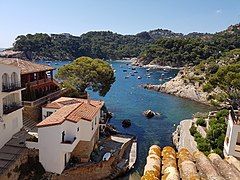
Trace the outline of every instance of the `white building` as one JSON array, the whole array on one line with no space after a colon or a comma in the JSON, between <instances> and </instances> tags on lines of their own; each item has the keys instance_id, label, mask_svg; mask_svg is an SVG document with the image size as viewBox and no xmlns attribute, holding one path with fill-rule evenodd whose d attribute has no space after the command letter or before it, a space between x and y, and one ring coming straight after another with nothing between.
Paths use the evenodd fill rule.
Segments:
<instances>
[{"instance_id":1,"label":"white building","mask_svg":"<svg viewBox=\"0 0 240 180\"><path fill-rule=\"evenodd\" d=\"M2 148L12 137L15 134L23 127L22 112L23 107L21 103L21 90L23 90L23 88L21 88L20 75L20 68L16 67L17 66L2 64L0 60L0 148Z\"/></svg>"},{"instance_id":2,"label":"white building","mask_svg":"<svg viewBox=\"0 0 240 180\"><path fill-rule=\"evenodd\" d=\"M82 99L70 98L62 97L54 101L46 105L46 106L42 108L43 121L37 125L38 129L38 142L32 143L27 141L27 147L31 148L35 148L39 149L39 160L45 169L46 171L61 174L68 162L71 156L77 157L81 162L85 162L89 160L90 156L95 144L99 138L99 123L101 115L101 110L104 104L104 101L97 101Z\"/></svg>"},{"instance_id":3,"label":"white building","mask_svg":"<svg viewBox=\"0 0 240 180\"><path fill-rule=\"evenodd\" d=\"M230 155L234 156L238 158L240 158L240 111L238 110L235 111L231 110L229 114L228 120L228 124L227 129L226 136L224 144L224 154L226 155Z\"/></svg>"}]
</instances>

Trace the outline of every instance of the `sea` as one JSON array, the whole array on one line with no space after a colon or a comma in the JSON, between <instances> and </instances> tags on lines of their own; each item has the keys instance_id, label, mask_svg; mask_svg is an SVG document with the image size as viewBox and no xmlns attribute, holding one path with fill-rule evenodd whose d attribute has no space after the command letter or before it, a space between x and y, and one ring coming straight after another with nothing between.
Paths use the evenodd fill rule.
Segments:
<instances>
[{"instance_id":1,"label":"sea","mask_svg":"<svg viewBox=\"0 0 240 180\"><path fill-rule=\"evenodd\" d=\"M157 84L161 84L176 76L179 70L168 70L168 71L161 69L148 69L141 67L136 67L136 70L133 70L130 62L118 60L109 62L115 70L115 74L116 80L105 97L101 97L96 93L89 91L91 98L104 100L109 111L113 113L114 117L110 120L110 124L114 125L118 130L122 132L136 135L138 142L138 156L136 164L132 174L128 175L126 179L132 175L137 173L142 175L144 167L146 163L146 159L150 145L156 144L163 148L165 146L173 146L172 141L172 134L180 121L192 117L195 112L207 112L213 109L212 108L203 104L186 99L163 93L144 89L141 85L146 83ZM63 65L70 63L70 61L54 61L49 64L44 61L40 61L40 63L48 64L56 68L56 70ZM147 110L150 109L161 114L160 116L156 116L148 120L143 114L143 111ZM122 121L125 119L130 119L132 124L129 128L122 128ZM139 75L142 79L137 79ZM130 73L135 75L131 77ZM133 72L137 70L137 74ZM129 75L129 77L125 77Z\"/></svg>"}]
</instances>

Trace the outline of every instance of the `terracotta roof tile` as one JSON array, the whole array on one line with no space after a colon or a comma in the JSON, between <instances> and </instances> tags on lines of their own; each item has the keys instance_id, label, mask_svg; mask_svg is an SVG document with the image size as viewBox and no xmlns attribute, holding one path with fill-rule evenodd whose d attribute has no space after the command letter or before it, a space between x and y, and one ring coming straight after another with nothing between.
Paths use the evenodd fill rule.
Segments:
<instances>
[{"instance_id":1,"label":"terracotta roof tile","mask_svg":"<svg viewBox=\"0 0 240 180\"><path fill-rule=\"evenodd\" d=\"M45 119L36 126L40 127L49 126L61 124L62 123L66 120L77 123L78 121L83 120L92 121L95 116L99 110L100 110L104 103L103 101L100 101L90 100L89 103L87 99L71 98L66 97L62 97L46 105L44 108L51 108L58 109L57 111L50 116Z\"/></svg>"},{"instance_id":2,"label":"terracotta roof tile","mask_svg":"<svg viewBox=\"0 0 240 180\"><path fill-rule=\"evenodd\" d=\"M34 63L33 62L20 59L16 58L0 58L0 64L11 65L17 67L19 67L21 70L21 74L27 74L36 72L47 71L54 70L54 68L49 66L40 64Z\"/></svg>"}]
</instances>

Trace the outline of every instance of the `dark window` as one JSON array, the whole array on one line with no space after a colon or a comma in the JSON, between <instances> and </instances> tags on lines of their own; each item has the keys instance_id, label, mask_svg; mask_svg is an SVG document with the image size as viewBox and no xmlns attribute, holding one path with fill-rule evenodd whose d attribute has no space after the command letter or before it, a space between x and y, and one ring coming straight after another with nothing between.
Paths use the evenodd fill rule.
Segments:
<instances>
[{"instance_id":1,"label":"dark window","mask_svg":"<svg viewBox=\"0 0 240 180\"><path fill-rule=\"evenodd\" d=\"M53 112L51 112L47 111L47 117L51 115Z\"/></svg>"}]
</instances>

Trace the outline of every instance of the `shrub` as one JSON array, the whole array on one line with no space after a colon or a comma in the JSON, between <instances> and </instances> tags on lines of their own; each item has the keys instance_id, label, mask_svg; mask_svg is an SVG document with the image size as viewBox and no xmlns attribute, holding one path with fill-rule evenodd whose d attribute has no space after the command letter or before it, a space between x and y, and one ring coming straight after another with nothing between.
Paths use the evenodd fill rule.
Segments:
<instances>
[{"instance_id":1,"label":"shrub","mask_svg":"<svg viewBox=\"0 0 240 180\"><path fill-rule=\"evenodd\" d=\"M213 90L213 86L208 82L207 83L203 85L203 91L206 92L211 92Z\"/></svg>"},{"instance_id":2,"label":"shrub","mask_svg":"<svg viewBox=\"0 0 240 180\"><path fill-rule=\"evenodd\" d=\"M197 131L197 129L195 125L196 124L192 124L191 128L189 130L191 135L194 136L194 135Z\"/></svg>"},{"instance_id":3,"label":"shrub","mask_svg":"<svg viewBox=\"0 0 240 180\"><path fill-rule=\"evenodd\" d=\"M225 109L218 111L216 114L216 118L219 119L221 117L227 117L229 113L227 109Z\"/></svg>"},{"instance_id":4,"label":"shrub","mask_svg":"<svg viewBox=\"0 0 240 180\"><path fill-rule=\"evenodd\" d=\"M201 126L206 127L206 121L202 118L198 118L196 122L196 124Z\"/></svg>"},{"instance_id":5,"label":"shrub","mask_svg":"<svg viewBox=\"0 0 240 180\"><path fill-rule=\"evenodd\" d=\"M202 138L197 142L197 146L198 150L199 150L205 153L209 153L211 149L211 145L210 144L207 140L208 139Z\"/></svg>"},{"instance_id":6,"label":"shrub","mask_svg":"<svg viewBox=\"0 0 240 180\"><path fill-rule=\"evenodd\" d=\"M215 148L217 149L213 149L213 152L219 155L223 158L224 158L223 150L219 149L221 148Z\"/></svg>"}]
</instances>

